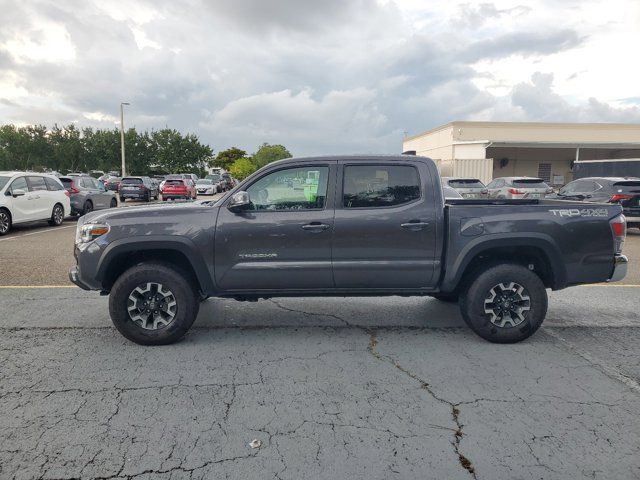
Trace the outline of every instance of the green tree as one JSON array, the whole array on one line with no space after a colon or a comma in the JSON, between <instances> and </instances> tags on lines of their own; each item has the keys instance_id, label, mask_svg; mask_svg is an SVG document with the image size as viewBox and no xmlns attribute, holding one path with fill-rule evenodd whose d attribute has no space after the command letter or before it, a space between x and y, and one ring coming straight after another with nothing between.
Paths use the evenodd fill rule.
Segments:
<instances>
[{"instance_id":1,"label":"green tree","mask_svg":"<svg viewBox=\"0 0 640 480\"><path fill-rule=\"evenodd\" d=\"M274 161L292 157L291 153L282 145L271 145L267 143L263 143L252 157L252 162L258 169Z\"/></svg>"},{"instance_id":2,"label":"green tree","mask_svg":"<svg viewBox=\"0 0 640 480\"><path fill-rule=\"evenodd\" d=\"M87 170L87 165L86 158L80 136L80 131L73 123L60 128L57 123L49 134L49 139L51 143L55 169L61 171L78 171Z\"/></svg>"},{"instance_id":3,"label":"green tree","mask_svg":"<svg viewBox=\"0 0 640 480\"><path fill-rule=\"evenodd\" d=\"M229 171L234 178L241 180L245 178L252 173L258 169L253 162L248 158L240 158L233 163L229 168Z\"/></svg>"},{"instance_id":4,"label":"green tree","mask_svg":"<svg viewBox=\"0 0 640 480\"><path fill-rule=\"evenodd\" d=\"M220 167L228 171L233 163L242 158L246 157L247 152L236 147L232 147L228 149L220 152L219 152L215 158L211 162L211 166Z\"/></svg>"}]
</instances>

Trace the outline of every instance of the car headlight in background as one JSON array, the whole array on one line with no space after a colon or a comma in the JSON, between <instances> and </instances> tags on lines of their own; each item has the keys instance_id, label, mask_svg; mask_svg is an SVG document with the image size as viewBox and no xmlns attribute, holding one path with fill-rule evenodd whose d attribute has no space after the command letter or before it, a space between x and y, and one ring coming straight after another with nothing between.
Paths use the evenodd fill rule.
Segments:
<instances>
[{"instance_id":1,"label":"car headlight in background","mask_svg":"<svg viewBox=\"0 0 640 480\"><path fill-rule=\"evenodd\" d=\"M75 241L77 245L78 244L88 243L105 234L109 232L110 228L108 224L100 223L86 223L88 224L78 225L76 232L76 237Z\"/></svg>"}]
</instances>

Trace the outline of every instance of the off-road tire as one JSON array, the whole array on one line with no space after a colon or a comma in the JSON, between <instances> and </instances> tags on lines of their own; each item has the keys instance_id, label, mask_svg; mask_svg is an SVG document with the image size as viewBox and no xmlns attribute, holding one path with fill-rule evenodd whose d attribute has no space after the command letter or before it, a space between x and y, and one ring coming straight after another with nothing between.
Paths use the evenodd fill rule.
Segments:
<instances>
[{"instance_id":1,"label":"off-road tire","mask_svg":"<svg viewBox=\"0 0 640 480\"><path fill-rule=\"evenodd\" d=\"M189 279L188 275L172 265L159 262L150 262L137 265L125 271L116 281L111 290L109 300L109 309L111 318L115 326L122 335L133 342L143 345L164 345L174 343L183 337L196 319L199 309L199 297L193 284ZM129 315L128 307L130 303L129 297L137 287L148 283L160 283L173 293L176 303L176 309L175 316L169 324L153 330L146 329L134 322Z\"/></svg>"},{"instance_id":2,"label":"off-road tire","mask_svg":"<svg viewBox=\"0 0 640 480\"><path fill-rule=\"evenodd\" d=\"M468 286L460 297L459 305L462 316L467 325L479 336L493 343L514 343L522 341L535 333L542 323L546 315L548 303L547 293L544 284L537 274L523 266L515 264L502 264L492 266L477 273L476 277L468 282ZM498 326L491 322L491 315L485 312L485 302L491 295L492 288L500 283L508 285L512 282L525 288L524 293L529 299L529 311L523 312L524 320L516 326Z\"/></svg>"}]
</instances>

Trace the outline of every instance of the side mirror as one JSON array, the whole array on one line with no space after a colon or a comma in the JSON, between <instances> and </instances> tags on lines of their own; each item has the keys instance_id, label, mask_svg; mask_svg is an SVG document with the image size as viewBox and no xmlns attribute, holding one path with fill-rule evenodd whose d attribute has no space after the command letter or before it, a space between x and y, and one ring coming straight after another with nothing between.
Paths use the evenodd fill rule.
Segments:
<instances>
[{"instance_id":1,"label":"side mirror","mask_svg":"<svg viewBox=\"0 0 640 480\"><path fill-rule=\"evenodd\" d=\"M14 189L12 192L13 197L16 197L23 196L26 194L25 190L21 189Z\"/></svg>"},{"instance_id":2,"label":"side mirror","mask_svg":"<svg viewBox=\"0 0 640 480\"><path fill-rule=\"evenodd\" d=\"M249 194L245 191L241 191L234 194L231 198L228 204L227 208L231 211L235 213L248 209L250 207L251 203Z\"/></svg>"}]
</instances>

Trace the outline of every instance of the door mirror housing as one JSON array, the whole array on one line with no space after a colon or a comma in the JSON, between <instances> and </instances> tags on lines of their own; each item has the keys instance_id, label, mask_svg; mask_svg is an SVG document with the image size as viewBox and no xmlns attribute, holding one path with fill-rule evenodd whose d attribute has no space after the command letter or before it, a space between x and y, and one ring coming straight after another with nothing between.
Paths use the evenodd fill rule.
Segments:
<instances>
[{"instance_id":1,"label":"door mirror housing","mask_svg":"<svg viewBox=\"0 0 640 480\"><path fill-rule=\"evenodd\" d=\"M250 207L251 203L250 197L247 191L239 191L232 196L228 204L227 208L231 211L235 213L246 210Z\"/></svg>"},{"instance_id":2,"label":"door mirror housing","mask_svg":"<svg viewBox=\"0 0 640 480\"><path fill-rule=\"evenodd\" d=\"M16 197L23 196L26 194L25 190L21 189L14 189L12 192L12 194L14 198Z\"/></svg>"}]
</instances>

